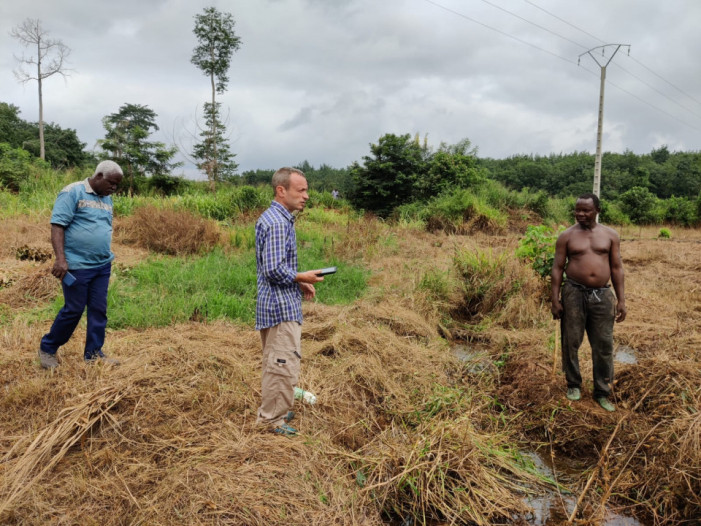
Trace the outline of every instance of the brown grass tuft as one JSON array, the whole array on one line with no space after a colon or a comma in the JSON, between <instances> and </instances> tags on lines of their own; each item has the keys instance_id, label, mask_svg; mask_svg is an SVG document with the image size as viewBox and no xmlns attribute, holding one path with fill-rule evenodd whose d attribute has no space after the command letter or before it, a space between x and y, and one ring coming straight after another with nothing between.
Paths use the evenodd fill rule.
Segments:
<instances>
[{"instance_id":1,"label":"brown grass tuft","mask_svg":"<svg viewBox=\"0 0 701 526\"><path fill-rule=\"evenodd\" d=\"M116 226L116 239L125 244L131 244L157 252L171 255L194 254L210 249L220 243L221 234L215 222L198 217L186 211L178 211L147 206L137 209L133 215L122 220Z\"/></svg>"},{"instance_id":2,"label":"brown grass tuft","mask_svg":"<svg viewBox=\"0 0 701 526\"><path fill-rule=\"evenodd\" d=\"M51 300L60 292L60 283L50 272L50 265L44 265L29 274L22 275L15 282L8 286L0 289L0 302L5 304L12 308L19 308L32 307Z\"/></svg>"}]
</instances>

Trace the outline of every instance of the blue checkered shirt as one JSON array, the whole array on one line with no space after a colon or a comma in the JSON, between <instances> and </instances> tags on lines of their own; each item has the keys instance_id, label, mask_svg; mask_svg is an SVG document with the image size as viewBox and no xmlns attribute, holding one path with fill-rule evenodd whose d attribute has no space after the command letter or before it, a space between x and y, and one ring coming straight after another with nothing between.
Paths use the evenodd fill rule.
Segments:
<instances>
[{"instance_id":1,"label":"blue checkered shirt","mask_svg":"<svg viewBox=\"0 0 701 526\"><path fill-rule=\"evenodd\" d=\"M273 201L270 207L259 218L255 227L257 279L256 330L272 327L286 321L296 321L302 324L302 294L299 285L295 280L298 266L294 216L280 203Z\"/></svg>"}]
</instances>

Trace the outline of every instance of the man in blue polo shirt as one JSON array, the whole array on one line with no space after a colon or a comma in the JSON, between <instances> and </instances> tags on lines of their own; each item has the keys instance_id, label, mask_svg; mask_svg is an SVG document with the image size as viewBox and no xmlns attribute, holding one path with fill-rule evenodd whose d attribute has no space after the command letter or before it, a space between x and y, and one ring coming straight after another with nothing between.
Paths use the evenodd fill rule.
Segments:
<instances>
[{"instance_id":1,"label":"man in blue polo shirt","mask_svg":"<svg viewBox=\"0 0 701 526\"><path fill-rule=\"evenodd\" d=\"M302 297L312 299L315 295L314 283L323 281L317 270L297 273L297 250L293 211L302 211L309 197L306 178L300 170L286 167L280 169L273 175L272 182L275 195L270 207L259 218L255 227L257 274L256 330L260 331L263 348L262 400L257 417L257 422L270 428L274 432L289 436L294 436L298 432L288 424L294 400L294 388L299 380L301 352Z\"/></svg>"},{"instance_id":2,"label":"man in blue polo shirt","mask_svg":"<svg viewBox=\"0 0 701 526\"><path fill-rule=\"evenodd\" d=\"M110 195L115 192L123 177L122 169L114 161L103 161L97 165L94 175L84 180L70 184L61 190L55 202L51 219L51 240L55 256L52 274L62 282L65 305L58 314L50 330L41 340L39 354L41 366L46 369L55 369L59 364L57 357L58 348L70 339L84 311L87 306L87 329L84 358L88 363L98 360L114 364L118 362L105 356L102 350L105 337L108 286L114 255L111 251L113 204Z\"/></svg>"}]
</instances>

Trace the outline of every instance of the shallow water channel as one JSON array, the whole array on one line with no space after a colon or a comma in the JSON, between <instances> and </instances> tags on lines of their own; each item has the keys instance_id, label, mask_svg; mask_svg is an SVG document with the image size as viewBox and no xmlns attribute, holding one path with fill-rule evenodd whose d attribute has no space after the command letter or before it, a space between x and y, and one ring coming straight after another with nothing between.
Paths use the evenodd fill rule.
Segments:
<instances>
[{"instance_id":1,"label":"shallow water channel","mask_svg":"<svg viewBox=\"0 0 701 526\"><path fill-rule=\"evenodd\" d=\"M532 508L533 512L524 518L528 523L534 526L553 526L565 523L575 506L577 499L577 495L560 493L552 489L543 495L528 497L524 500ZM568 459L559 459L554 467L550 458L534 452L529 452L525 453L533 462L538 472L544 476L566 485L569 479L573 478L584 469L584 466L579 466L574 462L568 461ZM618 514L607 508L602 526L645 526L641 522L634 518Z\"/></svg>"},{"instance_id":2,"label":"shallow water channel","mask_svg":"<svg viewBox=\"0 0 701 526\"><path fill-rule=\"evenodd\" d=\"M561 493L553 489L540 495L526 497L525 502L532 508L532 512L523 518L528 524L535 526L552 526L565 523L574 508L577 499L577 495ZM540 474L565 486L576 478L586 467L573 460L559 458L554 466L550 456L544 456L537 452L530 451L523 454L531 459L536 469ZM460 360L465 363L471 373L496 372L497 366L484 347L460 344L453 347L452 352ZM610 510L606 510L606 514L601 526L646 526L637 519L618 514ZM637 363L637 352L630 347L619 345L616 349L614 355L615 362L626 364L632 364ZM406 526L414 523L404 521ZM438 523L432 526L442 526Z\"/></svg>"}]
</instances>

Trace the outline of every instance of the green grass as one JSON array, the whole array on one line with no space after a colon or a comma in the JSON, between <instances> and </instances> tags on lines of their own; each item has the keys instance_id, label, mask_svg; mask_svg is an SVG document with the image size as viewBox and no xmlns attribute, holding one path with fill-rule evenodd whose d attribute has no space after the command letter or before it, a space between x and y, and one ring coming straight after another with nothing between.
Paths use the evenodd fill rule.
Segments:
<instances>
[{"instance_id":1,"label":"green grass","mask_svg":"<svg viewBox=\"0 0 701 526\"><path fill-rule=\"evenodd\" d=\"M252 324L255 318L256 276L255 256L253 252L231 256L220 250L216 250L204 256L187 258L153 257L130 269L124 269L116 265L108 293L109 328L143 328L168 325L193 319L210 320L226 318ZM324 282L317 285L317 301L326 304L347 304L361 296L366 287L367 272L360 268L323 260L311 253L300 258L300 269L319 268L333 264L339 267L338 273L326 278ZM54 315L62 306L63 300L60 295L54 302L52 312L44 311L47 316Z\"/></svg>"}]
</instances>

